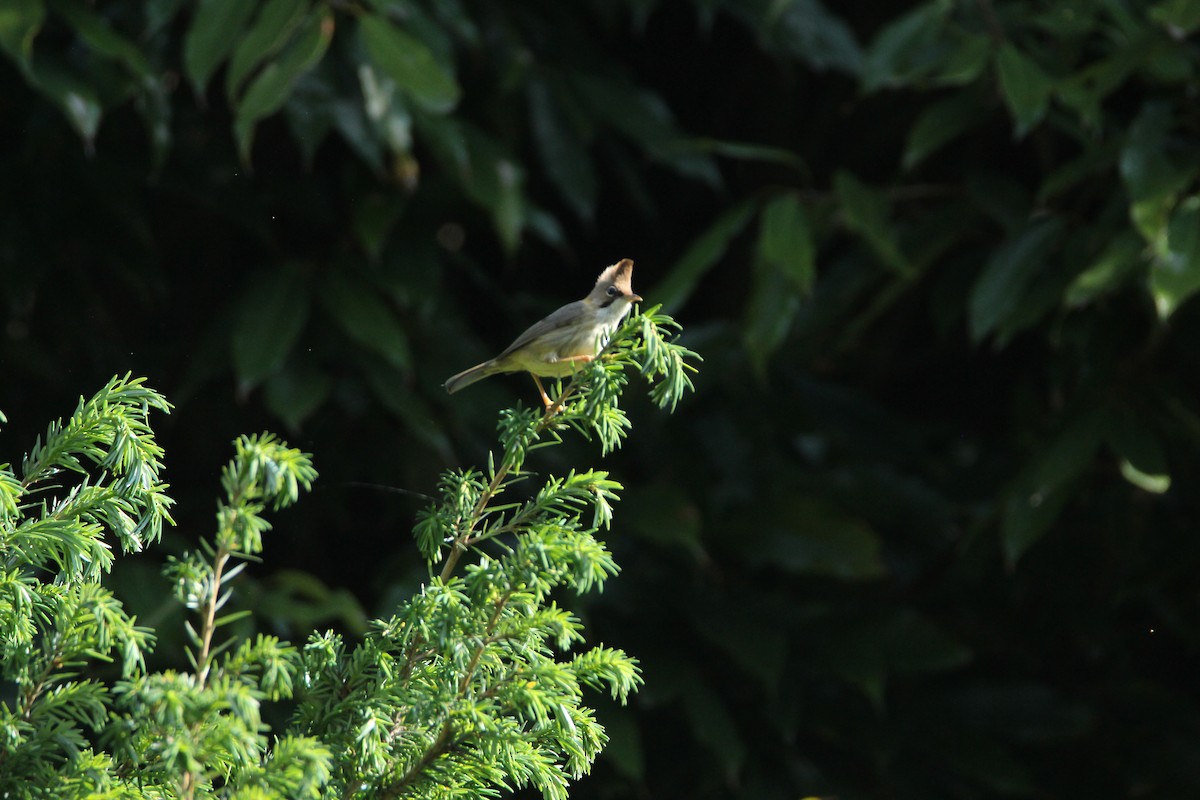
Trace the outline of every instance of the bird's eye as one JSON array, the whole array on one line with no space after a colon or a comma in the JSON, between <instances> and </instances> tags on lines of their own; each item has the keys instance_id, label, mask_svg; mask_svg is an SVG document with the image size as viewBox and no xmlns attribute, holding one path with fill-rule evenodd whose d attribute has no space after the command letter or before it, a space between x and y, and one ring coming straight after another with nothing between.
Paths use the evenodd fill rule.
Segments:
<instances>
[{"instance_id":1,"label":"bird's eye","mask_svg":"<svg viewBox=\"0 0 1200 800\"><path fill-rule=\"evenodd\" d=\"M607 290L607 296L614 297L620 293L618 289L614 286L610 286Z\"/></svg>"}]
</instances>

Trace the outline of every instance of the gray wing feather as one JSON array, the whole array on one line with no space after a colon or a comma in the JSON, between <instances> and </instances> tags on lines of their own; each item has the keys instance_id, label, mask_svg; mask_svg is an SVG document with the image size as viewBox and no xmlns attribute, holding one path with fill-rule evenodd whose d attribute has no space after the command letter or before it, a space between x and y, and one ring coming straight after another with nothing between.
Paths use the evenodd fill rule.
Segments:
<instances>
[{"instance_id":1,"label":"gray wing feather","mask_svg":"<svg viewBox=\"0 0 1200 800\"><path fill-rule=\"evenodd\" d=\"M534 340L543 336L550 332L566 327L579 317L583 307L583 301L581 300L563 306L530 327L492 361L498 361L524 347Z\"/></svg>"}]
</instances>

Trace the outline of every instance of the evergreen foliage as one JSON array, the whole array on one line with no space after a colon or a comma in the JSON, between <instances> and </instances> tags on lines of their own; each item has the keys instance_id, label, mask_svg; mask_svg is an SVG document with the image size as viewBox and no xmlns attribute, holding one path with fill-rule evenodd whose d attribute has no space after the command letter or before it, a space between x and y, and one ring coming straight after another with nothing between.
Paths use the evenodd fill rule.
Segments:
<instances>
[{"instance_id":1,"label":"evergreen foliage","mask_svg":"<svg viewBox=\"0 0 1200 800\"><path fill-rule=\"evenodd\" d=\"M605 481L621 475L622 535L608 540L622 577L573 606L597 637L635 651L645 684L625 707L600 697L594 709L613 739L572 796L875 800L1200 796L1199 607L1195 600L1200 434L1200 114L1200 18L1190 0L927 0L839 3L822 0L0 0L0 357L6 437L33 443L46 412L117 372L148 376L179 408L158 427L172 454L173 528L160 546L199 579L213 568L217 547L182 556L209 523L207 479L238 431L276 429L321 457L322 482L287 519L288 548L238 576L238 591L215 617L255 610L212 636L209 680L257 629L297 643L334 625L349 660L373 617L385 618L456 559L445 584L465 596L474 562L446 531L478 539L494 569L519 524L541 537L545 517L526 503L544 489L585 528L603 524ZM547 427L533 408L505 411L500 444L486 463L495 410L530 389L523 376L496 377L449 398L440 385L448 374L494 354L532 321L584 292L601 266L625 255L637 260L636 291L681 321L707 364L681 414L653 416L592 472L575 456L620 438L621 415L578 426L593 442ZM157 614L176 605L135 559L119 559L104 585L157 628L145 670L195 672L204 648ZM97 570L124 547L114 532L105 547L17 501L17 471L0 475L0 515L43 544L43 571ZM97 467L79 455L92 478L40 493L50 508L78 484L75 508L131 533L145 516L96 492ZM428 509L421 548L396 546L438 474L464 520L484 500L475 529L457 529L442 505ZM70 761L76 787L114 754L112 748ZM120 648L77 679L119 680ZM29 593L10 571L3 598L20 610ZM14 648L54 626L33 611ZM290 699L262 713L278 734ZM597 371L592 398L602 400L609 374Z\"/></svg>"},{"instance_id":2,"label":"evergreen foliage","mask_svg":"<svg viewBox=\"0 0 1200 800\"><path fill-rule=\"evenodd\" d=\"M445 475L441 500L426 512L415 534L430 567L428 583L359 643L330 631L312 634L301 649L268 635L222 635L251 611L228 611L236 576L263 551L267 510L293 505L317 477L309 456L268 435L239 437L222 476L215 537L164 566L176 598L195 618L187 622L189 670L148 671L145 657L155 639L102 584L112 565L111 538L129 555L158 540L171 502L159 477L162 454L149 423L150 410L168 411L168 402L138 379L115 378L65 422L54 422L24 458L20 475L0 466L4 496L0 548L5 557L0 623L0 674L10 690L0 703L0 795L49 796L67 785L92 798L429 798L497 796L502 790L532 785L546 798L567 798L569 783L587 773L608 738L584 700L584 689L603 689L623 704L642 682L636 660L619 649L598 645L573 653L585 640L582 622L557 599L599 590L619 569L596 533L609 525L620 484L595 470L547 478L542 488L524 500L497 505L498 496L531 477L521 470L530 450L570 429L596 435L605 449L614 448L631 425L618 404L627 369L647 376L659 405L673 407L689 383L690 351L662 337L675 323L654 311L629 318L600 357L561 388L554 405L539 415L521 409L501 415L502 453L485 474L471 471ZM265 704L290 704L290 722L274 732L264 719Z\"/></svg>"}]
</instances>

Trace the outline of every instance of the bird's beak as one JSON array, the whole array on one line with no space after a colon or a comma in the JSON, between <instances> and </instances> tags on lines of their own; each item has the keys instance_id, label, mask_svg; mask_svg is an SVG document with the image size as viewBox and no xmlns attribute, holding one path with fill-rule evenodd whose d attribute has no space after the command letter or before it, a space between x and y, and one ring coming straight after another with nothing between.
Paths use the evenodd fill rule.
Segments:
<instances>
[{"instance_id":1,"label":"bird's beak","mask_svg":"<svg viewBox=\"0 0 1200 800\"><path fill-rule=\"evenodd\" d=\"M631 294L629 298L630 302L642 302L643 298L639 295L635 294Z\"/></svg>"}]
</instances>

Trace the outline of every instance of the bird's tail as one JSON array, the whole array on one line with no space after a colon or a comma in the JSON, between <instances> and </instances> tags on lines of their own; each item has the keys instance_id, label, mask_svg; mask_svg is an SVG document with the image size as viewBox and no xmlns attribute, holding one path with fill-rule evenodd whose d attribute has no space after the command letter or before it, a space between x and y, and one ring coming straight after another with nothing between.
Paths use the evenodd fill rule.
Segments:
<instances>
[{"instance_id":1,"label":"bird's tail","mask_svg":"<svg viewBox=\"0 0 1200 800\"><path fill-rule=\"evenodd\" d=\"M486 361L457 374L449 378L444 384L445 389L452 394L499 371L493 361Z\"/></svg>"}]
</instances>

